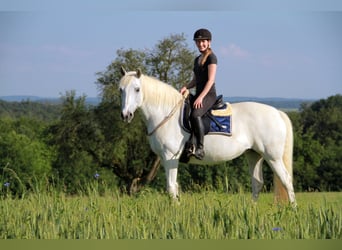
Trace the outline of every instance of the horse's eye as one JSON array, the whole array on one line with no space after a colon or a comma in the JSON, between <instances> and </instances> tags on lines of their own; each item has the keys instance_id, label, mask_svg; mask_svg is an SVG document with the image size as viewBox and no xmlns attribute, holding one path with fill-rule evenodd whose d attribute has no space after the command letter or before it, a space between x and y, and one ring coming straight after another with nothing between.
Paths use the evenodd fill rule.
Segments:
<instances>
[{"instance_id":1,"label":"horse's eye","mask_svg":"<svg viewBox=\"0 0 342 250\"><path fill-rule=\"evenodd\" d=\"M138 88L137 86L135 89L136 92L139 92L140 90L139 86Z\"/></svg>"}]
</instances>

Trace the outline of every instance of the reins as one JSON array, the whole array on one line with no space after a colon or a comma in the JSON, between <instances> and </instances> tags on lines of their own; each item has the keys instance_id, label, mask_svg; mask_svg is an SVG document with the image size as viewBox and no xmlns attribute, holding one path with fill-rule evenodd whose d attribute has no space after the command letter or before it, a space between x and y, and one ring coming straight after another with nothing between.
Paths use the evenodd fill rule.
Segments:
<instances>
[{"instance_id":1,"label":"reins","mask_svg":"<svg viewBox=\"0 0 342 250\"><path fill-rule=\"evenodd\" d=\"M157 130L162 126L174 115L177 110L178 107L181 106L182 103L189 93L187 90L183 95L183 97L173 108L168 115L164 117L164 118L152 131L147 134L147 136L150 136Z\"/></svg>"}]
</instances>

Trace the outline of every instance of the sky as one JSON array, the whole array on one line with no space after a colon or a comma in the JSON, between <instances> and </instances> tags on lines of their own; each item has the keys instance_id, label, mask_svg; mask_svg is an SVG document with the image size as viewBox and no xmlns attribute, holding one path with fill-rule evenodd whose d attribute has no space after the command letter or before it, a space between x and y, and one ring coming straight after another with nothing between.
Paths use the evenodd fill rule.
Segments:
<instances>
[{"instance_id":1,"label":"sky","mask_svg":"<svg viewBox=\"0 0 342 250\"><path fill-rule=\"evenodd\" d=\"M258 1L259 5L253 5L245 0L240 0L238 4L230 0L194 1L183 1L177 0L164 2L155 0L139 1L127 0L122 3L106 0L93 2L89 0L75 1L12 0L8 1L0 0L0 96L19 95L28 95L44 97L59 97L69 90L75 90L77 94L95 98L99 94L96 84L97 72L105 71L107 66L114 60L118 49L151 49L161 40L172 34L184 34L190 49L197 50L192 40L193 34L198 28L208 28L213 34L212 48L218 59L216 81L217 93L226 96L273 97L318 99L342 93L342 4L332 0L325 0L324 6L317 1L289 0L286 4L274 5L267 0Z\"/></svg>"}]
</instances>

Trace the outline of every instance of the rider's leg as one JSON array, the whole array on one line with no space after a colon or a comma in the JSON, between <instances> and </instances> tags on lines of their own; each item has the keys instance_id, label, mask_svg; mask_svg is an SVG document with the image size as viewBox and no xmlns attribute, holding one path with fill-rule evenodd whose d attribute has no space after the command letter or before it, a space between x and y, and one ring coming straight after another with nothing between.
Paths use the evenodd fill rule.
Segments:
<instances>
[{"instance_id":1,"label":"rider's leg","mask_svg":"<svg viewBox=\"0 0 342 250\"><path fill-rule=\"evenodd\" d=\"M205 130L201 116L196 116L198 117L193 117L191 120L192 125L197 144L196 147L195 153L195 157L200 160L202 160L205 154L203 147L204 135Z\"/></svg>"}]
</instances>

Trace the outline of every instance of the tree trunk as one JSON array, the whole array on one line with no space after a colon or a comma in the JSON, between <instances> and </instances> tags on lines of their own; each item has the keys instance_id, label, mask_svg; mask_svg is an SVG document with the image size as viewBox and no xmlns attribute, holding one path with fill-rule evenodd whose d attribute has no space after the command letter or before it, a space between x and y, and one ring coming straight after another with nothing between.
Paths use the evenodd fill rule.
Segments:
<instances>
[{"instance_id":1,"label":"tree trunk","mask_svg":"<svg viewBox=\"0 0 342 250\"><path fill-rule=\"evenodd\" d=\"M161 157L157 156L154 161L152 167L148 173L144 176L140 177L137 177L133 179L129 187L129 194L131 195L140 191L142 187L150 183L156 176L160 166L160 158Z\"/></svg>"}]
</instances>

